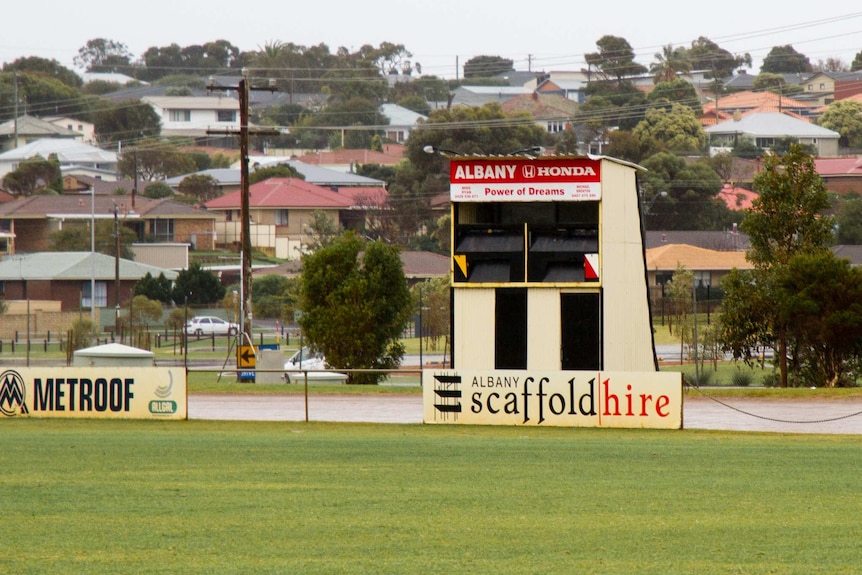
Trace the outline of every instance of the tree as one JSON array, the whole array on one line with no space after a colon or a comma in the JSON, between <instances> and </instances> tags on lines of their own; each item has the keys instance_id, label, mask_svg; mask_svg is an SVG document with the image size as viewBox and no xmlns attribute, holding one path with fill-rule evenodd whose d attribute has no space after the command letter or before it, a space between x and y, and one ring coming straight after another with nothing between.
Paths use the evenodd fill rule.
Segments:
<instances>
[{"instance_id":1,"label":"tree","mask_svg":"<svg viewBox=\"0 0 862 575\"><path fill-rule=\"evenodd\" d=\"M293 178L305 180L305 176L300 173L292 166L285 164L277 164L277 165L255 168L249 175L249 183L254 184L272 178Z\"/></svg>"},{"instance_id":2,"label":"tree","mask_svg":"<svg viewBox=\"0 0 862 575\"><path fill-rule=\"evenodd\" d=\"M831 251L826 250L815 255L802 254L793 256L779 272L776 281L776 300L778 304L781 323L793 327L792 332L796 354L794 360L805 385L836 387L853 385L848 372L862 354L862 270L852 267L848 260L837 257Z\"/></svg>"},{"instance_id":3,"label":"tree","mask_svg":"<svg viewBox=\"0 0 862 575\"><path fill-rule=\"evenodd\" d=\"M56 79L72 88L79 89L83 86L83 81L80 76L54 59L48 59L35 56L19 58L10 63L5 63L2 68L3 72L30 72L50 78Z\"/></svg>"},{"instance_id":4,"label":"tree","mask_svg":"<svg viewBox=\"0 0 862 575\"><path fill-rule=\"evenodd\" d=\"M182 179L178 187L178 191L187 196L195 198L200 203L204 203L218 196L219 188L219 183L214 177L208 174L191 174Z\"/></svg>"},{"instance_id":5,"label":"tree","mask_svg":"<svg viewBox=\"0 0 862 575\"><path fill-rule=\"evenodd\" d=\"M678 103L689 107L698 117L702 112L702 108L694 86L690 82L677 78L675 78L670 81L663 81L656 84L654 88L647 97L648 102L655 105L664 101L671 103Z\"/></svg>"},{"instance_id":6,"label":"tree","mask_svg":"<svg viewBox=\"0 0 862 575\"><path fill-rule=\"evenodd\" d=\"M752 60L750 54L746 53L739 55L735 55L719 46L707 37L701 36L693 42L688 52L692 70L708 70L708 77L718 80L730 76L738 69L746 66L751 68Z\"/></svg>"},{"instance_id":7,"label":"tree","mask_svg":"<svg viewBox=\"0 0 862 575\"><path fill-rule=\"evenodd\" d=\"M654 77L654 84L658 85L663 82L673 82L679 79L679 75L683 74L687 74L692 70L687 48L681 47L674 48L671 43L662 47L662 51L655 53L654 57L656 61L650 66L650 72Z\"/></svg>"},{"instance_id":8,"label":"tree","mask_svg":"<svg viewBox=\"0 0 862 575\"><path fill-rule=\"evenodd\" d=\"M55 158L46 160L38 156L20 162L17 168L6 174L2 179L3 187L8 191L23 196L29 196L41 189L49 188L56 192L62 192L62 180L59 161Z\"/></svg>"},{"instance_id":9,"label":"tree","mask_svg":"<svg viewBox=\"0 0 862 575\"><path fill-rule=\"evenodd\" d=\"M172 286L171 281L167 279L164 273L160 273L158 277L153 277L151 273L147 272L145 276L135 284L134 293L135 296L145 296L149 299L168 304L172 302Z\"/></svg>"},{"instance_id":10,"label":"tree","mask_svg":"<svg viewBox=\"0 0 862 575\"><path fill-rule=\"evenodd\" d=\"M812 71L813 69L808 57L798 52L790 45L774 46L764 59L761 69L761 73L765 72L778 73L807 73Z\"/></svg>"},{"instance_id":11,"label":"tree","mask_svg":"<svg viewBox=\"0 0 862 575\"><path fill-rule=\"evenodd\" d=\"M623 78L644 73L648 69L634 61L634 52L627 39L610 35L604 35L596 43L598 48L597 52L585 54L585 58L588 65L597 69L607 78L614 78L618 86L622 84Z\"/></svg>"},{"instance_id":12,"label":"tree","mask_svg":"<svg viewBox=\"0 0 862 575\"><path fill-rule=\"evenodd\" d=\"M183 305L188 297L189 305L210 304L218 302L224 297L226 290L213 273L208 270L204 270L198 262L193 262L188 269L180 271L174 285L172 292L173 301L178 305Z\"/></svg>"},{"instance_id":13,"label":"tree","mask_svg":"<svg viewBox=\"0 0 862 575\"><path fill-rule=\"evenodd\" d=\"M499 56L485 55L480 55L472 58L465 62L463 69L465 79L482 78L487 78L492 77L509 72L513 70L513 60L504 58Z\"/></svg>"},{"instance_id":14,"label":"tree","mask_svg":"<svg viewBox=\"0 0 862 575\"><path fill-rule=\"evenodd\" d=\"M292 312L297 302L298 281L282 275L272 274L267 274L253 280L252 295L252 304L255 318L272 318L282 320L292 317L292 313L288 314L288 310Z\"/></svg>"},{"instance_id":15,"label":"tree","mask_svg":"<svg viewBox=\"0 0 862 575\"><path fill-rule=\"evenodd\" d=\"M818 125L840 133L839 145L843 147L856 148L862 147L862 103L852 100L846 99L833 102L817 121Z\"/></svg>"},{"instance_id":16,"label":"tree","mask_svg":"<svg viewBox=\"0 0 862 575\"><path fill-rule=\"evenodd\" d=\"M680 340L680 364L684 356L683 351L686 340L693 342L691 326L689 324L692 307L692 291L694 287L694 274L679 263L672 277L665 287L665 293L670 305L669 330L672 334L674 323L676 327L676 333Z\"/></svg>"},{"instance_id":17,"label":"tree","mask_svg":"<svg viewBox=\"0 0 862 575\"><path fill-rule=\"evenodd\" d=\"M55 115L62 115L79 116L86 113L90 100L82 97L79 89L71 86L56 78L50 77L41 72L17 72L17 80L15 72L6 72L0 73L0 120L12 119L15 110L14 95L15 90L14 85L17 81L17 89L20 104L26 103L26 107L19 105L19 114L26 112L34 116Z\"/></svg>"},{"instance_id":18,"label":"tree","mask_svg":"<svg viewBox=\"0 0 862 575\"><path fill-rule=\"evenodd\" d=\"M633 134L646 143L648 147L655 151L699 152L703 149L707 141L707 137L702 125L688 106L672 103L669 109L662 107L648 109L645 118L633 129Z\"/></svg>"},{"instance_id":19,"label":"tree","mask_svg":"<svg viewBox=\"0 0 862 575\"><path fill-rule=\"evenodd\" d=\"M93 237L90 231L90 222L87 220L86 224L82 223L69 225L69 223L61 229L54 232L50 235L50 251L90 251ZM95 234L95 251L113 257L117 255L117 242L114 233L114 221L101 219L96 221ZM124 259L135 259L131 247L138 239L135 231L121 224L120 229L120 257Z\"/></svg>"},{"instance_id":20,"label":"tree","mask_svg":"<svg viewBox=\"0 0 862 575\"><path fill-rule=\"evenodd\" d=\"M851 64L850 71L857 71L862 70L862 51L857 52Z\"/></svg>"},{"instance_id":21,"label":"tree","mask_svg":"<svg viewBox=\"0 0 862 575\"><path fill-rule=\"evenodd\" d=\"M752 286L761 291L758 298L769 303L763 325L743 330L728 328L729 331L767 333L777 344L781 386L787 386L788 362L788 346L795 328L779 313L776 289L777 280L794 255L817 255L825 252L831 237L832 219L822 214L830 206L824 184L814 167L813 156L797 144L784 156L767 156L764 160L764 169L754 178L754 187L759 196L755 199L740 226L741 230L749 235L750 247L746 257L755 267ZM746 351L740 347L747 342L743 339L725 341L726 347L732 351L735 357L745 357ZM731 310L729 317L739 319L739 315Z\"/></svg>"},{"instance_id":22,"label":"tree","mask_svg":"<svg viewBox=\"0 0 862 575\"><path fill-rule=\"evenodd\" d=\"M300 323L306 339L326 356L328 363L337 369L393 369L399 366L405 350L399 339L412 313L411 299L397 249L378 241L365 244L351 232L343 234L332 244L304 257L300 297L303 314ZM377 373L349 373L348 383L376 383L385 375Z\"/></svg>"},{"instance_id":23,"label":"tree","mask_svg":"<svg viewBox=\"0 0 862 575\"><path fill-rule=\"evenodd\" d=\"M110 103L102 101L95 113L93 119L95 131L101 141L105 143L113 143L128 140L135 142L143 138L155 138L161 133L161 121L158 115L150 105L137 101L130 101L115 103Z\"/></svg>"},{"instance_id":24,"label":"tree","mask_svg":"<svg viewBox=\"0 0 862 575\"><path fill-rule=\"evenodd\" d=\"M73 60L75 65L89 72L115 72L128 71L132 55L125 44L113 40L102 38L89 39L85 46L81 47Z\"/></svg>"},{"instance_id":25,"label":"tree","mask_svg":"<svg viewBox=\"0 0 862 575\"><path fill-rule=\"evenodd\" d=\"M653 205L647 216L650 220L648 227L652 229L691 230L725 229L732 219L732 215L724 202L716 197L722 186L722 181L708 163L702 161L689 163L683 158L667 151L646 158L641 164L648 170L643 176L643 189L647 197L653 197L665 190L668 194Z\"/></svg>"},{"instance_id":26,"label":"tree","mask_svg":"<svg viewBox=\"0 0 862 575\"><path fill-rule=\"evenodd\" d=\"M163 182L152 182L145 187L142 196L153 199L169 198L174 196L174 190L169 186Z\"/></svg>"},{"instance_id":27,"label":"tree","mask_svg":"<svg viewBox=\"0 0 862 575\"><path fill-rule=\"evenodd\" d=\"M118 169L125 177L134 178L136 172L139 179L150 182L193 172L196 167L194 162L189 155L181 152L174 146L155 140L145 140L135 147L124 151L120 154L118 162Z\"/></svg>"},{"instance_id":28,"label":"tree","mask_svg":"<svg viewBox=\"0 0 862 575\"><path fill-rule=\"evenodd\" d=\"M858 194L848 195L848 196L842 199L838 205L835 217L836 229L836 242L839 244L858 245L862 244L862 198Z\"/></svg>"},{"instance_id":29,"label":"tree","mask_svg":"<svg viewBox=\"0 0 862 575\"><path fill-rule=\"evenodd\" d=\"M417 284L411 289L416 306L422 308L422 335L425 351L431 351L439 349L439 339L448 337L450 330L450 291L449 276L431 279Z\"/></svg>"}]
</instances>

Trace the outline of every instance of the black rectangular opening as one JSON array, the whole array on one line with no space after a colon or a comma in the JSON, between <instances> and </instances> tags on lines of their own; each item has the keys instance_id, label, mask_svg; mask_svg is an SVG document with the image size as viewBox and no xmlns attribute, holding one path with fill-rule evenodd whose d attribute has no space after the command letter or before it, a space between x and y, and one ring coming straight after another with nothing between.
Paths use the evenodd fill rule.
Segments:
<instances>
[{"instance_id":1,"label":"black rectangular opening","mask_svg":"<svg viewBox=\"0 0 862 575\"><path fill-rule=\"evenodd\" d=\"M495 292L495 369L527 369L527 290L522 288L499 288Z\"/></svg>"},{"instance_id":2,"label":"black rectangular opening","mask_svg":"<svg viewBox=\"0 0 862 575\"><path fill-rule=\"evenodd\" d=\"M563 370L597 370L602 369L601 299L599 293L563 293L561 297L561 364Z\"/></svg>"}]
</instances>

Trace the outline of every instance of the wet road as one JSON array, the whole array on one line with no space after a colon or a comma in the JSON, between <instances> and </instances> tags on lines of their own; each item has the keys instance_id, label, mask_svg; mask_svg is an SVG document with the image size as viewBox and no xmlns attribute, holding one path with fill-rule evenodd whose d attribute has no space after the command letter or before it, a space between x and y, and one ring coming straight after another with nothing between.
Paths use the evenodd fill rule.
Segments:
<instances>
[{"instance_id":1,"label":"wet road","mask_svg":"<svg viewBox=\"0 0 862 575\"><path fill-rule=\"evenodd\" d=\"M755 398L725 398L711 399L696 392L687 392L682 410L685 429L700 429L791 433L862 434L862 399L845 400L835 399L794 400ZM316 395L310 394L307 407L309 421L422 424L422 399L420 395ZM301 395L193 395L189 395L188 408L189 419L268 421L304 421L306 417L305 397Z\"/></svg>"}]
</instances>

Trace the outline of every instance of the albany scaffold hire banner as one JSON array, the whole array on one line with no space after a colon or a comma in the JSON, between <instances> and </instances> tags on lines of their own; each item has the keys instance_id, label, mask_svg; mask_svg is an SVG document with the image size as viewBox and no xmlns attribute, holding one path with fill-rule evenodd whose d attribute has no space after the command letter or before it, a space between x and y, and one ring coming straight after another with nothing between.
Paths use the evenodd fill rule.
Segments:
<instances>
[{"instance_id":1,"label":"albany scaffold hire banner","mask_svg":"<svg viewBox=\"0 0 862 575\"><path fill-rule=\"evenodd\" d=\"M667 372L626 372L570 371L544 372L493 370L486 371L426 370L423 374L423 418L425 423L528 426L551 426L682 429L682 374Z\"/></svg>"},{"instance_id":2,"label":"albany scaffold hire banner","mask_svg":"<svg viewBox=\"0 0 862 575\"><path fill-rule=\"evenodd\" d=\"M173 367L55 367L37 368L3 368L0 377L0 413L4 417L108 418L151 419L187 419L187 383L185 369Z\"/></svg>"}]
</instances>

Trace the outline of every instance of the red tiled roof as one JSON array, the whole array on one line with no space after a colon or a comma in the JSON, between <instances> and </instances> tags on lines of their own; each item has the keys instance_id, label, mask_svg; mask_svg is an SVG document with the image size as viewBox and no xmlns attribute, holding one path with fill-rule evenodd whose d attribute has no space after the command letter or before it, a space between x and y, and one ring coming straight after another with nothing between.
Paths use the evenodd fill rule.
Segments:
<instances>
[{"instance_id":1,"label":"red tiled roof","mask_svg":"<svg viewBox=\"0 0 862 575\"><path fill-rule=\"evenodd\" d=\"M327 188L294 178L271 178L249 186L249 205L253 208L350 208L353 204L351 198L346 197ZM241 191L237 190L205 203L206 209L239 209L241 205Z\"/></svg>"},{"instance_id":2,"label":"red tiled roof","mask_svg":"<svg viewBox=\"0 0 862 575\"><path fill-rule=\"evenodd\" d=\"M332 151L321 151L300 156L296 159L304 163L315 165L330 165L367 164L394 165L400 163L404 158L405 146L397 144L385 144L383 152L360 149L344 149Z\"/></svg>"},{"instance_id":3,"label":"red tiled roof","mask_svg":"<svg viewBox=\"0 0 862 575\"><path fill-rule=\"evenodd\" d=\"M718 101L718 110L725 110L760 109L760 111L776 111L780 110L785 111L789 108L798 109L808 109L815 108L816 104L801 101L767 91L763 92L744 91L721 96ZM717 104L714 100L703 105L704 112L715 109Z\"/></svg>"},{"instance_id":4,"label":"red tiled roof","mask_svg":"<svg viewBox=\"0 0 862 575\"><path fill-rule=\"evenodd\" d=\"M737 211L749 209L753 200L760 196L755 192L739 187L735 187L731 184L724 184L723 189L719 192L718 197L725 202L727 206L730 210Z\"/></svg>"},{"instance_id":5,"label":"red tiled roof","mask_svg":"<svg viewBox=\"0 0 862 575\"><path fill-rule=\"evenodd\" d=\"M338 188L338 193L351 199L353 206L362 207L381 207L387 202L388 193L384 187L364 186L344 186Z\"/></svg>"},{"instance_id":6,"label":"red tiled roof","mask_svg":"<svg viewBox=\"0 0 862 575\"><path fill-rule=\"evenodd\" d=\"M816 172L822 177L834 176L855 175L862 176L862 157L851 157L849 158L815 158L814 162Z\"/></svg>"}]
</instances>

